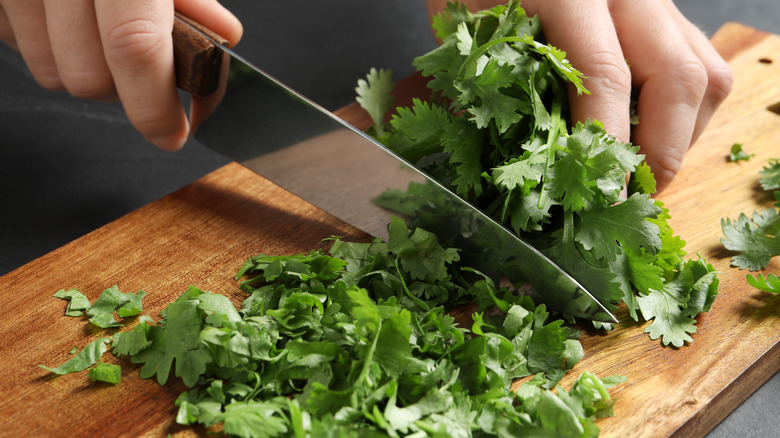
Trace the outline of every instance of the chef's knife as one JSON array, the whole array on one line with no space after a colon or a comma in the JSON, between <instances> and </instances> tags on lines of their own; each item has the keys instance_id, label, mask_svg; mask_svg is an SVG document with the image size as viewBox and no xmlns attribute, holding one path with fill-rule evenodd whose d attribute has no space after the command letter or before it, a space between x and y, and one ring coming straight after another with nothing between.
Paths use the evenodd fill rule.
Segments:
<instances>
[{"instance_id":1,"label":"chef's knife","mask_svg":"<svg viewBox=\"0 0 780 438\"><path fill-rule=\"evenodd\" d=\"M442 243L462 248L461 258L478 270L531 284L529 294L552 310L577 317L606 322L618 322L611 312L616 307L601 302L575 279L538 250L370 137L258 69L224 46L224 41L185 17L178 15L174 30L175 60L178 86L207 104L208 114L192 114L196 139L213 150L237 162L330 214L376 237L387 238L387 228L392 216L402 216L436 235ZM383 199L391 199L394 209L379 207Z\"/></svg>"}]
</instances>

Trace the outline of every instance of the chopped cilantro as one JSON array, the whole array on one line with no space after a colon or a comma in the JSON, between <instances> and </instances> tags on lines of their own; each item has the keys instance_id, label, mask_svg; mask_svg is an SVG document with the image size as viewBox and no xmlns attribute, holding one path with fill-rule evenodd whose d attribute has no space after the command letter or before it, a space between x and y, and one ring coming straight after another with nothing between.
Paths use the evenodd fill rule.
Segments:
<instances>
[{"instance_id":1,"label":"chopped cilantro","mask_svg":"<svg viewBox=\"0 0 780 438\"><path fill-rule=\"evenodd\" d=\"M87 311L87 315L91 317L89 321L100 328L118 327L123 325L115 319L113 315L115 311L119 316L123 318L140 314L142 310L141 302L146 292L140 290L137 294L129 293L122 293L115 284L110 288L104 290L98 298Z\"/></svg>"},{"instance_id":2,"label":"chopped cilantro","mask_svg":"<svg viewBox=\"0 0 780 438\"><path fill-rule=\"evenodd\" d=\"M84 310L90 309L91 305L88 298L79 291L74 289L64 290L66 289L61 289L52 296L70 301L69 302L65 311L65 315L74 317L81 316Z\"/></svg>"},{"instance_id":3,"label":"chopped cilantro","mask_svg":"<svg viewBox=\"0 0 780 438\"><path fill-rule=\"evenodd\" d=\"M729 161L733 162L742 161L747 161L756 154L749 154L743 149L743 145L740 143L735 143L730 147Z\"/></svg>"},{"instance_id":4,"label":"chopped cilantro","mask_svg":"<svg viewBox=\"0 0 780 438\"><path fill-rule=\"evenodd\" d=\"M107 350L111 338L107 337L102 337L90 343L65 363L59 366L54 368L41 365L38 366L53 373L62 375L74 372L82 371L94 365Z\"/></svg>"},{"instance_id":5,"label":"chopped cilantro","mask_svg":"<svg viewBox=\"0 0 780 438\"><path fill-rule=\"evenodd\" d=\"M228 298L191 287L164 310L162 320L156 322L144 314L133 329L112 335L114 355L129 355L132 362L143 363L141 378L156 377L160 384L166 383L172 370L191 388L177 397L178 424L211 426L221 422L225 435L245 437L287 436L291 434L384 435L443 434L449 436L505 436L519 433L564 436L597 436L596 418L613 414L608 388L625 380L617 376L602 380L585 372L567 392L556 384L584 355L578 333L527 297L496 285L490 278L462 265L457 249L442 247L434 235L421 229L409 229L403 219L392 220L388 242L353 243L334 238L329 253L319 250L291 256L258 255L246 261L237 277L248 296L237 310ZM90 379L117 384L120 376L120 368L97 362L112 338L101 338L61 367L48 370L61 374L90 368ZM460 327L448 312L456 303L477 302L471 328ZM516 394L510 387L520 377L532 377Z\"/></svg>"},{"instance_id":6,"label":"chopped cilantro","mask_svg":"<svg viewBox=\"0 0 780 438\"><path fill-rule=\"evenodd\" d=\"M102 362L99 362L89 370L88 377L94 382L103 382L115 385L119 384L121 380L121 365L110 364Z\"/></svg>"},{"instance_id":7,"label":"chopped cilantro","mask_svg":"<svg viewBox=\"0 0 780 438\"><path fill-rule=\"evenodd\" d=\"M115 311L119 317L124 318L139 315L142 311L142 300L147 292L141 291L135 294L131 293L122 293L116 285L104 290L95 302L91 304L88 298L82 293L75 289L61 289L52 296L70 301L64 313L68 316L81 316L84 310L90 318L90 322L101 328L118 327L123 325L115 319L113 315Z\"/></svg>"}]
</instances>

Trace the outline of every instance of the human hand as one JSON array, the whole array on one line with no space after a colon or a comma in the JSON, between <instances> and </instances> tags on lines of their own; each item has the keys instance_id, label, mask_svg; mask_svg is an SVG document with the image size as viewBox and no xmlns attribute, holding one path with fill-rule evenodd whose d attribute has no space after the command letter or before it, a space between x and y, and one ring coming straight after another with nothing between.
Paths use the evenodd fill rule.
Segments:
<instances>
[{"instance_id":1,"label":"human hand","mask_svg":"<svg viewBox=\"0 0 780 438\"><path fill-rule=\"evenodd\" d=\"M189 125L176 89L173 65L173 50L171 34L174 20L174 9L206 26L235 45L241 37L243 30L239 21L215 0L0 0L0 40L20 52L33 77L42 86L51 90L65 90L78 97L96 100L120 100L131 123L148 140L162 149L175 150L184 145L189 132Z\"/></svg>"},{"instance_id":2,"label":"human hand","mask_svg":"<svg viewBox=\"0 0 780 438\"><path fill-rule=\"evenodd\" d=\"M592 94L577 96L576 91L569 88L571 119L579 121L594 119L601 121L607 131L621 141L630 141L639 146L655 176L659 193L670 184L681 167L684 157L731 89L733 77L729 66L719 55L702 32L682 15L671 0L522 0L521 5L529 15L539 15L545 36L549 43L565 51L570 62L585 75L584 85ZM637 110L640 122L632 130L630 124L631 88L639 91ZM492 0L464 0L473 12L505 2ZM447 0L428 0L429 14L443 9Z\"/></svg>"}]
</instances>

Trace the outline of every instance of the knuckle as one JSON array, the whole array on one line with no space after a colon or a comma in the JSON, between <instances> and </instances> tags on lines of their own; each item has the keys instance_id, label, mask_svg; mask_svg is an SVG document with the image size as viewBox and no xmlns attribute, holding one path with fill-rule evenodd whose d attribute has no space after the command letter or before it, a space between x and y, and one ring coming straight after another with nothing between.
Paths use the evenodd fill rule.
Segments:
<instances>
[{"instance_id":1,"label":"knuckle","mask_svg":"<svg viewBox=\"0 0 780 438\"><path fill-rule=\"evenodd\" d=\"M142 66L154 62L164 48L165 34L160 31L161 27L155 21L148 19L137 19L123 22L109 30L106 35L105 47L107 56L117 67L130 69L136 66Z\"/></svg>"},{"instance_id":2,"label":"knuckle","mask_svg":"<svg viewBox=\"0 0 780 438\"><path fill-rule=\"evenodd\" d=\"M679 64L670 72L670 83L675 84L680 97L686 102L691 102L698 106L702 100L708 85L708 74L705 65L697 58L691 57L691 58L680 60Z\"/></svg>"},{"instance_id":3,"label":"knuckle","mask_svg":"<svg viewBox=\"0 0 780 438\"><path fill-rule=\"evenodd\" d=\"M723 102L730 93L732 89L734 81L734 77L733 72L727 63L723 60L720 60L707 66L708 81L706 93L711 102L717 104Z\"/></svg>"},{"instance_id":4,"label":"knuckle","mask_svg":"<svg viewBox=\"0 0 780 438\"><path fill-rule=\"evenodd\" d=\"M601 51L594 54L588 62L587 71L584 72L591 82L596 82L611 93L618 93L622 95L629 95L631 88L631 73L627 62L621 55L612 51Z\"/></svg>"}]
</instances>

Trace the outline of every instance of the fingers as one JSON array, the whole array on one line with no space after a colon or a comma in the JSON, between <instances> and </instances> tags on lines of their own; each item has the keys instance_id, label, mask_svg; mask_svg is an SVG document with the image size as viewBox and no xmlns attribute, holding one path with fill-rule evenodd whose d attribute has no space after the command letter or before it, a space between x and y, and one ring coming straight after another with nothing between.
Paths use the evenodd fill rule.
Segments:
<instances>
[{"instance_id":1,"label":"fingers","mask_svg":"<svg viewBox=\"0 0 780 438\"><path fill-rule=\"evenodd\" d=\"M63 86L58 74L52 50L50 45L46 22L44 6L42 2L26 0L4 0L1 5L8 22L8 27L13 33L14 47L18 49L35 80L42 86L51 90L61 90Z\"/></svg>"},{"instance_id":2,"label":"fingers","mask_svg":"<svg viewBox=\"0 0 780 438\"><path fill-rule=\"evenodd\" d=\"M49 38L58 74L65 88L74 96L98 100L110 100L116 96L113 80L104 56L93 3L91 0L44 0Z\"/></svg>"},{"instance_id":3,"label":"fingers","mask_svg":"<svg viewBox=\"0 0 780 438\"><path fill-rule=\"evenodd\" d=\"M574 2L563 0L535 0L522 2L529 15L538 15L541 20L545 37L548 42L566 51L568 60L587 77L582 81L591 94L578 96L574 90L570 88L570 103L571 119L582 122L595 119L603 123L606 130L621 141L628 141L630 134L630 116L631 74L623 57L620 43L608 7L606 0L582 0Z\"/></svg>"},{"instance_id":4,"label":"fingers","mask_svg":"<svg viewBox=\"0 0 780 438\"><path fill-rule=\"evenodd\" d=\"M203 25L228 41L230 47L235 46L240 40L243 33L243 27L237 18L215 0L174 0L176 10L188 17ZM229 63L226 58L222 63L223 70L220 76L223 80L213 94L204 98L192 96L190 110L191 131L194 133L200 123L208 118L219 104L225 92Z\"/></svg>"},{"instance_id":5,"label":"fingers","mask_svg":"<svg viewBox=\"0 0 780 438\"><path fill-rule=\"evenodd\" d=\"M215 0L174 0L175 9L190 18L201 24L215 33L229 41L229 46L233 47L239 42L243 34L243 28L240 22L234 15Z\"/></svg>"},{"instance_id":6,"label":"fingers","mask_svg":"<svg viewBox=\"0 0 780 438\"><path fill-rule=\"evenodd\" d=\"M175 150L183 146L188 134L188 123L176 90L173 63L173 49L171 37L174 13L172 2L163 0L135 0L131 2L118 2L114 0L95 0L94 4L100 36L103 43L104 55L115 84L117 93L132 124L151 142L164 150Z\"/></svg>"},{"instance_id":7,"label":"fingers","mask_svg":"<svg viewBox=\"0 0 780 438\"><path fill-rule=\"evenodd\" d=\"M7 16L4 10L0 4L0 42L4 43L10 47L18 51L19 49L9 21Z\"/></svg>"},{"instance_id":8,"label":"fingers","mask_svg":"<svg viewBox=\"0 0 780 438\"><path fill-rule=\"evenodd\" d=\"M699 32L692 32L691 24L682 21L670 2L652 1L612 2L612 13L625 55L630 63L634 85L639 91L637 111L641 120L633 131L633 142L639 145L655 175L659 192L668 186L682 166L683 160L690 146L727 93L730 85L711 81L709 77L716 65L724 65L713 61L719 57Z\"/></svg>"},{"instance_id":9,"label":"fingers","mask_svg":"<svg viewBox=\"0 0 780 438\"><path fill-rule=\"evenodd\" d=\"M729 94L733 85L733 72L728 64L715 49L703 32L685 18L682 14L673 4L669 3L670 12L678 23L684 35L691 45L693 51L703 64L707 73L708 82L693 132L692 142L696 141L716 110Z\"/></svg>"},{"instance_id":10,"label":"fingers","mask_svg":"<svg viewBox=\"0 0 780 438\"><path fill-rule=\"evenodd\" d=\"M566 51L571 63L586 75L585 85L593 94L579 97L570 91L572 120L596 119L602 121L607 131L619 139L639 145L655 175L659 193L669 185L681 167L685 154L730 91L733 78L726 62L719 56L706 37L678 11L671 0L583 0L576 2L557 0L525 0L522 5L530 15L539 15L548 42ZM629 114L631 88L639 90L638 106L639 124L630 133Z\"/></svg>"},{"instance_id":11,"label":"fingers","mask_svg":"<svg viewBox=\"0 0 780 438\"><path fill-rule=\"evenodd\" d=\"M621 37L624 53L630 62L635 86L640 90L637 106L639 124L635 127L633 141L639 145L655 175L659 190L673 179L680 167L691 142L699 107L703 99L707 81L704 66L692 50L675 22L669 19L667 11L659 2L616 2L613 9L617 29Z\"/></svg>"}]
</instances>

